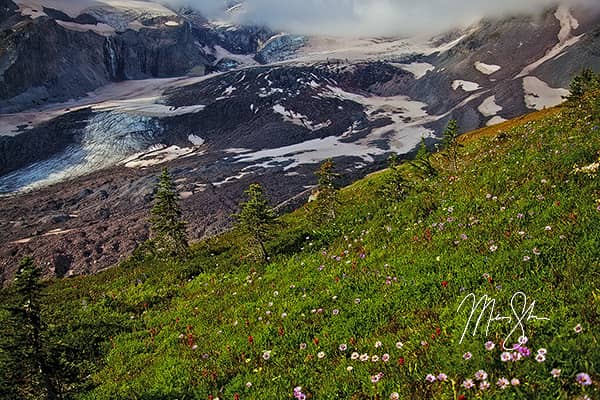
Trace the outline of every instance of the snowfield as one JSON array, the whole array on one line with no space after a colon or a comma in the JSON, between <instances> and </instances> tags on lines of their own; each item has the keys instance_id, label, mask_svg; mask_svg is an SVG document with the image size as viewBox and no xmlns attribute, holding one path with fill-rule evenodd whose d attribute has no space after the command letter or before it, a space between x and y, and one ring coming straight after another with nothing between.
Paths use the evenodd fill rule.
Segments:
<instances>
[{"instance_id":1,"label":"snowfield","mask_svg":"<svg viewBox=\"0 0 600 400\"><path fill-rule=\"evenodd\" d=\"M424 137L429 137L434 133L422 126L428 122L435 121L438 117L429 116L424 110L426 104L411 99L405 96L387 97L366 96L347 92L337 87L327 86L328 91L322 95L356 102L363 105L371 121L384 120L390 122L385 126L373 129L366 137L352 142L347 140L351 133L355 132L353 126L341 137L331 136L320 139L315 139L279 148L241 153L237 150L234 159L239 162L253 164L245 169L277 167L283 165L286 172L301 165L318 163L329 158L342 157L356 157L366 162L374 162L374 156L383 155L390 152L405 154L414 149Z\"/></svg>"}]
</instances>

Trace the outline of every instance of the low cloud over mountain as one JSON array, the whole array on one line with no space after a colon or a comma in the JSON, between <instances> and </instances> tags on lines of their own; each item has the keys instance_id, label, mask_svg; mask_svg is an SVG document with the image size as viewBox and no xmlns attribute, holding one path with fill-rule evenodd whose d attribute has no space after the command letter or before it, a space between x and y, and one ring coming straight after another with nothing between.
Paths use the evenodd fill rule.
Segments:
<instances>
[{"instance_id":1,"label":"low cloud over mountain","mask_svg":"<svg viewBox=\"0 0 600 400\"><path fill-rule=\"evenodd\" d=\"M246 0L236 12L226 16L223 12L224 8L223 0L167 0L166 2L174 6L189 5L200 10L209 16L230 18L238 22L266 25L274 29L304 34L317 34L351 36L382 36L438 33L454 27L467 25L478 21L483 17L501 17L512 14L540 12L558 3L577 4L585 3L591 7L600 8L600 3L596 0L526 0L483 1L479 0L426 0L422 1L400 0Z\"/></svg>"}]
</instances>

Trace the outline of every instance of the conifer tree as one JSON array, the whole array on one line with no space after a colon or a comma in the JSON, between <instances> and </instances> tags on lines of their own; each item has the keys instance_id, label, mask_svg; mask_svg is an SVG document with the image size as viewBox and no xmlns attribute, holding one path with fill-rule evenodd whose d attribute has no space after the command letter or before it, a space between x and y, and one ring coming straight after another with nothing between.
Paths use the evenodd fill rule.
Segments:
<instances>
[{"instance_id":1,"label":"conifer tree","mask_svg":"<svg viewBox=\"0 0 600 400\"><path fill-rule=\"evenodd\" d=\"M272 232L273 229L276 224L276 213L269 205L261 184L255 183L250 185L244 193L248 196L248 201L240 203L241 209L239 214L233 215L237 220L237 225L241 232L250 235L255 243L260 247L261 254L266 263L270 258L265 245Z\"/></svg>"},{"instance_id":2,"label":"conifer tree","mask_svg":"<svg viewBox=\"0 0 600 400\"><path fill-rule=\"evenodd\" d=\"M189 249L185 223L182 219L182 212L178 203L178 195L171 177L166 167L162 169L158 184L150 219L151 240L154 248L157 253L171 256L186 256Z\"/></svg>"},{"instance_id":3,"label":"conifer tree","mask_svg":"<svg viewBox=\"0 0 600 400\"><path fill-rule=\"evenodd\" d=\"M0 342L0 351L4 356L3 363L6 368L3 372L2 380L11 382L14 389L2 394L7 388L0 388L0 393L7 399L15 398L24 399L46 399L51 400L61 398L55 380L56 366L52 363L46 336L46 326L43 321L41 303L43 286L41 282L41 272L30 256L21 260L20 267L10 291L12 295L10 305L5 305L7 313L2 328L2 338Z\"/></svg>"},{"instance_id":4,"label":"conifer tree","mask_svg":"<svg viewBox=\"0 0 600 400\"><path fill-rule=\"evenodd\" d=\"M455 119L451 119L443 133L442 145L443 145L445 157L449 160L452 166L453 171L457 171L458 153L458 149L463 146L458 142L459 131L458 123Z\"/></svg>"},{"instance_id":5,"label":"conifer tree","mask_svg":"<svg viewBox=\"0 0 600 400\"><path fill-rule=\"evenodd\" d=\"M431 154L426 145L424 139L421 139L421 142L418 148L414 159L410 163L410 165L419 177L423 179L427 179L436 175L437 175L437 171L433 165L431 161Z\"/></svg>"},{"instance_id":6,"label":"conifer tree","mask_svg":"<svg viewBox=\"0 0 600 400\"><path fill-rule=\"evenodd\" d=\"M382 189L382 196L387 200L395 202L396 201L400 201L405 198L408 193L409 188L409 184L399 167L398 157L396 153L393 153L388 160L388 174Z\"/></svg>"},{"instance_id":7,"label":"conifer tree","mask_svg":"<svg viewBox=\"0 0 600 400\"><path fill-rule=\"evenodd\" d=\"M336 180L340 178L340 174L335 172L335 164L333 160L330 159L323 162L315 174L318 178L318 193L316 203L315 216L318 224L333 219L336 217L335 209L340 204L339 199L339 191L336 185Z\"/></svg>"},{"instance_id":8,"label":"conifer tree","mask_svg":"<svg viewBox=\"0 0 600 400\"><path fill-rule=\"evenodd\" d=\"M570 93L567 97L568 100L572 101L581 99L588 93L600 90L600 74L595 74L593 70L589 68L586 68L579 74L573 78L570 84Z\"/></svg>"}]
</instances>

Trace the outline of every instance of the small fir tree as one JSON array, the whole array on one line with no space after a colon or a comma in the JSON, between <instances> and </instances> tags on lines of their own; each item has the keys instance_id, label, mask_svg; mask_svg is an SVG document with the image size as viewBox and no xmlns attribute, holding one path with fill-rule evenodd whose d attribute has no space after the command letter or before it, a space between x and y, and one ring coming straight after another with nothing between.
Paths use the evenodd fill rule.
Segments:
<instances>
[{"instance_id":1,"label":"small fir tree","mask_svg":"<svg viewBox=\"0 0 600 400\"><path fill-rule=\"evenodd\" d=\"M453 171L457 171L458 155L458 149L463 146L458 142L459 130L458 123L455 119L451 119L443 133L442 143L444 150L444 155L450 162L452 166Z\"/></svg>"},{"instance_id":2,"label":"small fir tree","mask_svg":"<svg viewBox=\"0 0 600 400\"><path fill-rule=\"evenodd\" d=\"M335 172L335 164L333 160L330 159L323 162L315 174L318 178L317 196L315 214L317 223L322 223L336 218L336 207L340 204L339 199L339 191L336 185L336 180L340 178L340 174Z\"/></svg>"},{"instance_id":3,"label":"small fir tree","mask_svg":"<svg viewBox=\"0 0 600 400\"><path fill-rule=\"evenodd\" d=\"M248 196L248 201L240 203L241 209L240 213L233 216L237 219L237 226L241 232L250 235L255 244L259 246L262 257L266 263L269 259L269 255L266 248L266 242L271 235L273 229L276 225L276 212L269 205L262 186L258 182L250 185L244 193Z\"/></svg>"},{"instance_id":4,"label":"small fir tree","mask_svg":"<svg viewBox=\"0 0 600 400\"><path fill-rule=\"evenodd\" d=\"M431 154L426 145L424 139L421 139L421 142L418 148L414 159L410 163L410 165L417 175L422 179L427 179L433 177L437 175L437 171L433 165L431 161Z\"/></svg>"},{"instance_id":5,"label":"small fir tree","mask_svg":"<svg viewBox=\"0 0 600 400\"><path fill-rule=\"evenodd\" d=\"M171 177L166 167L162 169L158 184L150 219L151 240L155 251L159 254L182 257L187 255L189 249L185 223L182 219L182 212L178 203L178 195Z\"/></svg>"},{"instance_id":6,"label":"small fir tree","mask_svg":"<svg viewBox=\"0 0 600 400\"><path fill-rule=\"evenodd\" d=\"M46 331L47 327L42 318L42 291L41 272L31 257L24 257L20 263L20 268L10 290L12 294L10 304L4 306L8 313L2 331L0 343L0 353L4 354L3 364L8 368L2 373L4 382L12 382L13 390L8 392L6 398L35 399L47 399L51 400L61 398L55 376L57 367L49 354ZM0 387L0 393L6 389Z\"/></svg>"},{"instance_id":7,"label":"small fir tree","mask_svg":"<svg viewBox=\"0 0 600 400\"><path fill-rule=\"evenodd\" d=\"M573 78L570 84L570 93L567 97L568 100L573 101L579 100L583 98L586 94L596 91L600 90L600 74L595 74L593 70L589 68L586 68L579 74Z\"/></svg>"},{"instance_id":8,"label":"small fir tree","mask_svg":"<svg viewBox=\"0 0 600 400\"><path fill-rule=\"evenodd\" d=\"M382 196L387 200L394 202L401 201L407 196L409 188L410 187L408 182L405 178L399 165L397 153L393 153L388 160L388 173L381 192Z\"/></svg>"}]
</instances>

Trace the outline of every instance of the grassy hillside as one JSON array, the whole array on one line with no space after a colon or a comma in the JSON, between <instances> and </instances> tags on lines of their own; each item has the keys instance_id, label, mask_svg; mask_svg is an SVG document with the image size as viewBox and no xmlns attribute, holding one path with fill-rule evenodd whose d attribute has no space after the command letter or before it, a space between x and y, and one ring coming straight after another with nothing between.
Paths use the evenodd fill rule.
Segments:
<instances>
[{"instance_id":1,"label":"grassy hillside","mask_svg":"<svg viewBox=\"0 0 600 400\"><path fill-rule=\"evenodd\" d=\"M273 256L269 264L258 263L246 238L235 231L196 245L191 261L133 260L99 275L53 282L47 287L44 314L49 323L47 336L65 377L62 386L68 397L86 399L271 399L301 398L328 399L455 399L459 398L546 399L600 398L598 328L600 324L600 179L597 171L600 154L600 97L593 96L579 106L548 110L463 136L457 171L440 153L431 157L438 176L422 179L408 163L399 167L410 184L407 197L395 202L381 195L391 172L376 173L343 189L336 220L317 226L310 221L311 206L281 217L282 226L268 246ZM474 336L474 323L483 307L478 308L461 343L471 309L470 294L496 300L493 313L491 302ZM504 351L501 345L512 348L524 331L527 341L519 350Z\"/></svg>"}]
</instances>

